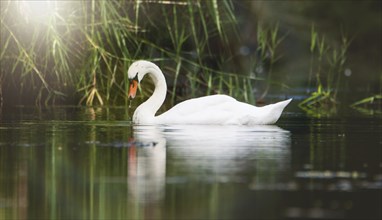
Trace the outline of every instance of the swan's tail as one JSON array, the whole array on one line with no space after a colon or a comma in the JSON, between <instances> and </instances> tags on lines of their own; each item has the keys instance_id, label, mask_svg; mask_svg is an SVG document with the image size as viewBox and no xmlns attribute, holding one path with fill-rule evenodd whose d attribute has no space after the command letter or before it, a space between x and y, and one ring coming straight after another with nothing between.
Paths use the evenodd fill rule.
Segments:
<instances>
[{"instance_id":1,"label":"swan's tail","mask_svg":"<svg viewBox=\"0 0 382 220\"><path fill-rule=\"evenodd\" d=\"M264 124L272 124L276 123L278 119L279 119L284 109L292 100L293 99L287 99L289 100L282 101L272 104L262 107L265 108L269 108L268 113L268 117L265 117L267 120L264 121Z\"/></svg>"},{"instance_id":2,"label":"swan's tail","mask_svg":"<svg viewBox=\"0 0 382 220\"><path fill-rule=\"evenodd\" d=\"M290 99L278 102L273 105L275 105L275 109L278 109L278 111L282 112L285 107L292 101L292 98Z\"/></svg>"}]
</instances>

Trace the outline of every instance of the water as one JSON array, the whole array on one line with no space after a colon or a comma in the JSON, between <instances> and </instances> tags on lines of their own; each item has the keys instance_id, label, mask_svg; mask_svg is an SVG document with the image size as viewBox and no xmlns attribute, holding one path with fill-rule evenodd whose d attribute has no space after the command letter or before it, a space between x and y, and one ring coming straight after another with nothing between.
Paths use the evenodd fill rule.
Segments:
<instances>
[{"instance_id":1,"label":"water","mask_svg":"<svg viewBox=\"0 0 382 220\"><path fill-rule=\"evenodd\" d=\"M300 112L286 110L277 125L252 127L234 126L131 126L128 109L122 108L53 108L40 110L33 108L15 108L2 111L0 130L0 219L310 219L380 219L382 202L382 124L381 116L368 116L353 112L327 118L311 118Z\"/></svg>"}]
</instances>

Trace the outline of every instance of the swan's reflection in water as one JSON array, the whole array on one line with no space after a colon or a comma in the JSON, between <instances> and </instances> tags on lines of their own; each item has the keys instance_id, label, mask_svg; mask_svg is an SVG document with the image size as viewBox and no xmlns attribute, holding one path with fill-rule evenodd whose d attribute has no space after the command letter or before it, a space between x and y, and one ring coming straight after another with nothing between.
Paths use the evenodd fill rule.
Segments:
<instances>
[{"instance_id":1,"label":"swan's reflection in water","mask_svg":"<svg viewBox=\"0 0 382 220\"><path fill-rule=\"evenodd\" d=\"M267 126L245 127L241 126L223 127L216 126L198 127L189 126L181 128L173 128L167 137L168 141L168 152L175 156L173 163L177 166L183 164L194 171L193 176L202 180L207 180L212 178L212 181L242 181L243 177L248 178L248 176L263 169L268 169L272 166L278 170L286 168L289 163L289 141L290 133L276 126Z\"/></svg>"},{"instance_id":2,"label":"swan's reflection in water","mask_svg":"<svg viewBox=\"0 0 382 220\"><path fill-rule=\"evenodd\" d=\"M217 181L228 182L245 181L252 185L259 185L269 184L270 179L275 182L278 175L289 168L290 154L290 132L282 129L277 126L257 126L253 127L239 126L218 126L176 125L172 126L134 126L134 142L141 147L131 147L129 155L129 191L138 202L154 202L163 199L166 182L170 184L194 180L203 181ZM169 161L165 162L167 157Z\"/></svg>"},{"instance_id":3,"label":"swan's reflection in water","mask_svg":"<svg viewBox=\"0 0 382 220\"><path fill-rule=\"evenodd\" d=\"M134 201L146 203L147 202L156 202L161 200L164 196L164 191L166 171L166 140L161 132L157 127L151 126L142 126L138 127L134 127L134 136L133 145L129 148L128 169L128 178L129 192Z\"/></svg>"}]
</instances>

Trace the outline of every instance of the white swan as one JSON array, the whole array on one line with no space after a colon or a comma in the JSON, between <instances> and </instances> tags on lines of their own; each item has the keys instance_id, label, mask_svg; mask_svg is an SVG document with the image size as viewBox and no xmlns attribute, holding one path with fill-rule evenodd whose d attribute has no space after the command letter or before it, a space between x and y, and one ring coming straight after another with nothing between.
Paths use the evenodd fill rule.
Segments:
<instances>
[{"instance_id":1,"label":"white swan","mask_svg":"<svg viewBox=\"0 0 382 220\"><path fill-rule=\"evenodd\" d=\"M224 95L213 95L187 100L180 103L161 115L155 116L156 113L165 100L167 89L165 77L159 67L153 63L148 61L141 60L133 63L128 70L128 77L130 81L130 86L128 96L131 99L135 98L138 85L146 74L150 76L155 86L154 92L150 98L135 109L133 117L133 123L136 124L229 124L244 125L267 124L274 124L279 118L283 110L291 100L291 99L268 105L261 107L257 107L246 103L240 102L230 96Z\"/></svg>"}]
</instances>

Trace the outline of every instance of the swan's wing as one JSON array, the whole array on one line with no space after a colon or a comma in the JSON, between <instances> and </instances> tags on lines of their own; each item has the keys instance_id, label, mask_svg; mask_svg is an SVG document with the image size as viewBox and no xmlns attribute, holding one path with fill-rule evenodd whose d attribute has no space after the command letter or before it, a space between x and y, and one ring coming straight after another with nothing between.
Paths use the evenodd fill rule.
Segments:
<instances>
[{"instance_id":1,"label":"swan's wing","mask_svg":"<svg viewBox=\"0 0 382 220\"><path fill-rule=\"evenodd\" d=\"M175 111L177 114L186 115L193 114L204 110L204 109L219 105L223 105L227 103L236 102L236 99L226 95L212 95L210 96L206 96L198 98L190 99L182 102L176 105L172 108L163 114L175 114Z\"/></svg>"},{"instance_id":2,"label":"swan's wing","mask_svg":"<svg viewBox=\"0 0 382 220\"><path fill-rule=\"evenodd\" d=\"M232 115L232 111L231 106L239 102L237 100L229 96L225 95L213 95L187 100L182 102L176 105L172 108L166 112L156 117L160 123L181 123L202 124L207 123L207 124L215 122L216 123L222 123L219 121L225 120Z\"/></svg>"}]
</instances>

